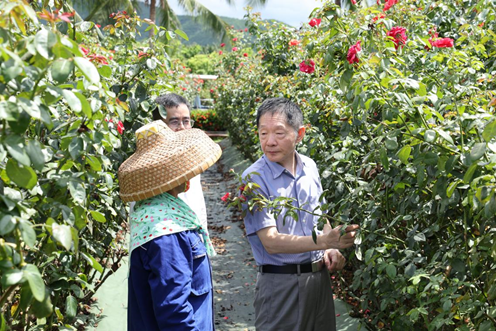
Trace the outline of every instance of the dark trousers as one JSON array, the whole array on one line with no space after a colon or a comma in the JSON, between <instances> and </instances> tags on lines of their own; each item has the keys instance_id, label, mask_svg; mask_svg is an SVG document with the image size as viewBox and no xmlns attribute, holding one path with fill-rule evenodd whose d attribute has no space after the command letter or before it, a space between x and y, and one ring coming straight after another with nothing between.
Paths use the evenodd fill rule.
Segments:
<instances>
[{"instance_id":1,"label":"dark trousers","mask_svg":"<svg viewBox=\"0 0 496 331\"><path fill-rule=\"evenodd\" d=\"M329 273L325 267L321 272L296 274L282 274L258 273L254 306L256 318L255 324L257 331L336 331L336 322L333 298Z\"/></svg>"}]
</instances>

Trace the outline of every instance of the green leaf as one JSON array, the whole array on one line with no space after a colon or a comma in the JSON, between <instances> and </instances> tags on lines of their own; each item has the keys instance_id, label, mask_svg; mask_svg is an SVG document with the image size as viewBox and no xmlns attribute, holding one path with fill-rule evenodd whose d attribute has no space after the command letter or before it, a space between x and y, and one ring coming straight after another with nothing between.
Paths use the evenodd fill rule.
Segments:
<instances>
[{"instance_id":1,"label":"green leaf","mask_svg":"<svg viewBox=\"0 0 496 331\"><path fill-rule=\"evenodd\" d=\"M453 144L453 141L450 135L446 132L440 129L438 129L436 130L439 135L444 139L450 143Z\"/></svg>"},{"instance_id":2,"label":"green leaf","mask_svg":"<svg viewBox=\"0 0 496 331\"><path fill-rule=\"evenodd\" d=\"M74 251L77 253L79 249L79 233L77 229L73 227L71 227L72 240L73 240Z\"/></svg>"},{"instance_id":3,"label":"green leaf","mask_svg":"<svg viewBox=\"0 0 496 331\"><path fill-rule=\"evenodd\" d=\"M470 159L473 161L475 161L479 159L485 154L486 150L486 143L475 143L470 153Z\"/></svg>"},{"instance_id":4,"label":"green leaf","mask_svg":"<svg viewBox=\"0 0 496 331\"><path fill-rule=\"evenodd\" d=\"M112 68L109 66L107 65L103 65L98 68L98 73L99 71L100 75L106 78L110 78L112 75Z\"/></svg>"},{"instance_id":5,"label":"green leaf","mask_svg":"<svg viewBox=\"0 0 496 331\"><path fill-rule=\"evenodd\" d=\"M412 147L408 145L406 145L398 152L398 156L401 161L405 164L408 164L408 160L410 156Z\"/></svg>"},{"instance_id":6,"label":"green leaf","mask_svg":"<svg viewBox=\"0 0 496 331\"><path fill-rule=\"evenodd\" d=\"M51 75L54 80L55 80L60 84L66 81L73 70L75 66L74 67L74 63L72 60L64 59L56 59L58 60L54 61L51 67Z\"/></svg>"},{"instance_id":7,"label":"green leaf","mask_svg":"<svg viewBox=\"0 0 496 331\"><path fill-rule=\"evenodd\" d=\"M452 195L454 191L458 185L459 184L463 182L462 180L457 180L457 181L450 183L447 189L446 194L449 199Z\"/></svg>"},{"instance_id":8,"label":"green leaf","mask_svg":"<svg viewBox=\"0 0 496 331\"><path fill-rule=\"evenodd\" d=\"M72 236L71 227L67 225L59 225L58 223L54 222L52 225L52 235L56 242L60 243L67 251L69 251L71 247L72 243Z\"/></svg>"},{"instance_id":9,"label":"green leaf","mask_svg":"<svg viewBox=\"0 0 496 331\"><path fill-rule=\"evenodd\" d=\"M77 299L74 297L70 295L66 298L66 315L69 320L71 320L75 318L77 314Z\"/></svg>"},{"instance_id":10,"label":"green leaf","mask_svg":"<svg viewBox=\"0 0 496 331\"><path fill-rule=\"evenodd\" d=\"M489 142L492 138L496 136L496 120L492 120L494 121L489 122L484 129L482 135L483 139L487 142Z\"/></svg>"},{"instance_id":11,"label":"green leaf","mask_svg":"<svg viewBox=\"0 0 496 331\"><path fill-rule=\"evenodd\" d=\"M53 55L52 50L53 46L57 43L57 35L53 33L53 32L49 30L42 29L35 35L35 47L38 53L43 57L50 60Z\"/></svg>"},{"instance_id":12,"label":"green leaf","mask_svg":"<svg viewBox=\"0 0 496 331\"><path fill-rule=\"evenodd\" d=\"M74 60L75 64L87 79L94 84L98 84L100 81L100 76L98 71L94 65L88 60L84 58L80 57L75 57Z\"/></svg>"},{"instance_id":13,"label":"green leaf","mask_svg":"<svg viewBox=\"0 0 496 331\"><path fill-rule=\"evenodd\" d=\"M13 159L9 159L7 163L6 169L7 175L9 179L22 188L31 189L37 184L38 178L36 174L33 169L27 166L23 167L19 166L19 164Z\"/></svg>"},{"instance_id":14,"label":"green leaf","mask_svg":"<svg viewBox=\"0 0 496 331\"><path fill-rule=\"evenodd\" d=\"M87 100L85 96L78 92L74 92L74 94L79 100L81 104L83 113L85 114L88 119L90 119L91 118L93 114L90 103Z\"/></svg>"},{"instance_id":15,"label":"green leaf","mask_svg":"<svg viewBox=\"0 0 496 331\"><path fill-rule=\"evenodd\" d=\"M83 140L79 137L74 137L69 145L68 150L72 158L75 160L79 157L80 154L83 149Z\"/></svg>"},{"instance_id":16,"label":"green leaf","mask_svg":"<svg viewBox=\"0 0 496 331\"><path fill-rule=\"evenodd\" d=\"M45 289L45 285L38 269L35 265L31 264L26 264L22 269L23 274L24 278L28 281L32 293L34 297L37 301L44 301L46 294Z\"/></svg>"},{"instance_id":17,"label":"green leaf","mask_svg":"<svg viewBox=\"0 0 496 331\"><path fill-rule=\"evenodd\" d=\"M392 279L394 279L396 277L397 273L396 267L395 266L391 264L386 267L386 272L388 276Z\"/></svg>"},{"instance_id":18,"label":"green leaf","mask_svg":"<svg viewBox=\"0 0 496 331\"><path fill-rule=\"evenodd\" d=\"M31 162L27 153L26 152L24 144L24 138L14 135L9 135L4 141L5 146L10 155L16 160L23 165L29 166Z\"/></svg>"},{"instance_id":19,"label":"green leaf","mask_svg":"<svg viewBox=\"0 0 496 331\"><path fill-rule=\"evenodd\" d=\"M41 301L35 300L31 306L31 313L32 313L38 318L42 318L50 316L53 312L53 307L48 289L45 289L45 298Z\"/></svg>"},{"instance_id":20,"label":"green leaf","mask_svg":"<svg viewBox=\"0 0 496 331\"><path fill-rule=\"evenodd\" d=\"M189 41L189 39L186 33L179 29L174 30L175 33L187 41Z\"/></svg>"},{"instance_id":21,"label":"green leaf","mask_svg":"<svg viewBox=\"0 0 496 331\"><path fill-rule=\"evenodd\" d=\"M9 269L4 271L3 270L3 274L1 280L3 287L7 287L21 283L23 280L23 273L21 270L17 269Z\"/></svg>"},{"instance_id":22,"label":"green leaf","mask_svg":"<svg viewBox=\"0 0 496 331\"><path fill-rule=\"evenodd\" d=\"M21 236L25 243L25 244L31 248L34 248L36 244L36 233L33 228L32 224L28 221L20 219L22 220L19 223L19 227L21 232Z\"/></svg>"},{"instance_id":23,"label":"green leaf","mask_svg":"<svg viewBox=\"0 0 496 331\"><path fill-rule=\"evenodd\" d=\"M29 140L26 146L26 151L31 161L33 166L36 170L40 171L43 169L45 162L44 155L42 151L40 143L36 140Z\"/></svg>"},{"instance_id":24,"label":"green leaf","mask_svg":"<svg viewBox=\"0 0 496 331\"><path fill-rule=\"evenodd\" d=\"M396 150L398 147L397 138L395 137L386 137L385 144L386 148L390 150Z\"/></svg>"},{"instance_id":25,"label":"green leaf","mask_svg":"<svg viewBox=\"0 0 496 331\"><path fill-rule=\"evenodd\" d=\"M431 142L435 141L436 137L436 132L434 130L430 130L430 129L425 131L424 136L426 142Z\"/></svg>"},{"instance_id":26,"label":"green leaf","mask_svg":"<svg viewBox=\"0 0 496 331\"><path fill-rule=\"evenodd\" d=\"M389 159L388 157L386 148L382 147L381 146L380 153L380 159L383 166L387 173L388 170L389 172Z\"/></svg>"},{"instance_id":27,"label":"green leaf","mask_svg":"<svg viewBox=\"0 0 496 331\"><path fill-rule=\"evenodd\" d=\"M15 227L16 223L16 222L15 218L10 215L4 215L0 220L0 236L3 236L13 231Z\"/></svg>"},{"instance_id":28,"label":"green leaf","mask_svg":"<svg viewBox=\"0 0 496 331\"><path fill-rule=\"evenodd\" d=\"M103 268L100 263L93 258L90 254L81 252L80 253L85 260L87 260L94 269L101 273L103 273Z\"/></svg>"},{"instance_id":29,"label":"green leaf","mask_svg":"<svg viewBox=\"0 0 496 331\"><path fill-rule=\"evenodd\" d=\"M91 210L90 212L93 217L97 222L104 223L106 222L106 220L105 216L101 213L100 212Z\"/></svg>"},{"instance_id":30,"label":"green leaf","mask_svg":"<svg viewBox=\"0 0 496 331\"><path fill-rule=\"evenodd\" d=\"M93 170L98 172L102 170L102 166L101 163L97 157L91 155L87 155L86 158L86 162Z\"/></svg>"},{"instance_id":31,"label":"green leaf","mask_svg":"<svg viewBox=\"0 0 496 331\"><path fill-rule=\"evenodd\" d=\"M484 206L484 213L487 218L491 218L492 217L496 214L496 200L494 194L491 194L491 196L489 200Z\"/></svg>"},{"instance_id":32,"label":"green leaf","mask_svg":"<svg viewBox=\"0 0 496 331\"><path fill-rule=\"evenodd\" d=\"M76 180L70 180L68 184L69 190L75 202L79 204L84 205L86 200L86 190L82 183Z\"/></svg>"},{"instance_id":33,"label":"green leaf","mask_svg":"<svg viewBox=\"0 0 496 331\"><path fill-rule=\"evenodd\" d=\"M408 277L413 277L415 273L417 268L416 267L413 263L410 263L405 269L405 275Z\"/></svg>"},{"instance_id":34,"label":"green leaf","mask_svg":"<svg viewBox=\"0 0 496 331\"><path fill-rule=\"evenodd\" d=\"M77 113L81 112L82 108L81 102L77 96L71 91L63 89L62 88L61 92L64 98L71 109Z\"/></svg>"},{"instance_id":35,"label":"green leaf","mask_svg":"<svg viewBox=\"0 0 496 331\"><path fill-rule=\"evenodd\" d=\"M465 174L463 178L463 182L466 184L470 183L471 180L477 168L477 163L475 163L471 165Z\"/></svg>"}]
</instances>

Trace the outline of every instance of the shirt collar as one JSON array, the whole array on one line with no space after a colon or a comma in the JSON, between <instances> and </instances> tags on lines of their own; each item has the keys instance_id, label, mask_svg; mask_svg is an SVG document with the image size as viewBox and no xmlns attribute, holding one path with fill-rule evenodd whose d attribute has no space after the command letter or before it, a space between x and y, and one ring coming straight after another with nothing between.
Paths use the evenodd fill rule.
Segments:
<instances>
[{"instance_id":1,"label":"shirt collar","mask_svg":"<svg viewBox=\"0 0 496 331\"><path fill-rule=\"evenodd\" d=\"M279 164L275 162L270 161L264 154L263 157L265 161L273 176L273 180L279 177L285 172L289 175L293 177L295 177L285 168ZM303 169L305 165L305 163L300 156L298 152L295 152L297 165L296 170L296 176L300 175L299 174Z\"/></svg>"}]
</instances>

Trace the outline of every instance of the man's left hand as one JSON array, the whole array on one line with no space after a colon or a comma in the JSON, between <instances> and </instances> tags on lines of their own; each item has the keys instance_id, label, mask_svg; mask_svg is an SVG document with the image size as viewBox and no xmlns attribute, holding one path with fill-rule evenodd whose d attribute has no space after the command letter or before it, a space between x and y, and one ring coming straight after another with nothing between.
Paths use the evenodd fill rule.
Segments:
<instances>
[{"instance_id":1,"label":"man's left hand","mask_svg":"<svg viewBox=\"0 0 496 331\"><path fill-rule=\"evenodd\" d=\"M335 249L329 249L325 251L324 256L324 261L329 272L336 272L334 271L342 270L346 262L346 260L339 250Z\"/></svg>"}]
</instances>

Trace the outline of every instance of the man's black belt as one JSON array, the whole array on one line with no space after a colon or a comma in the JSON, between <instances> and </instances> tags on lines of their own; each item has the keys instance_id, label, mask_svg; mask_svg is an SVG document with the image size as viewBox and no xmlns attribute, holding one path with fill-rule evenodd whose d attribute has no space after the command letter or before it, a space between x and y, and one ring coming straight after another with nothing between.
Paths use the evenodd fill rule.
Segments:
<instances>
[{"instance_id":1,"label":"man's black belt","mask_svg":"<svg viewBox=\"0 0 496 331\"><path fill-rule=\"evenodd\" d=\"M259 266L259 271L262 273L287 274L294 274L303 273L316 272L320 271L324 267L324 263L322 259L321 260L308 264L292 264L279 266L275 265L263 265Z\"/></svg>"}]
</instances>

